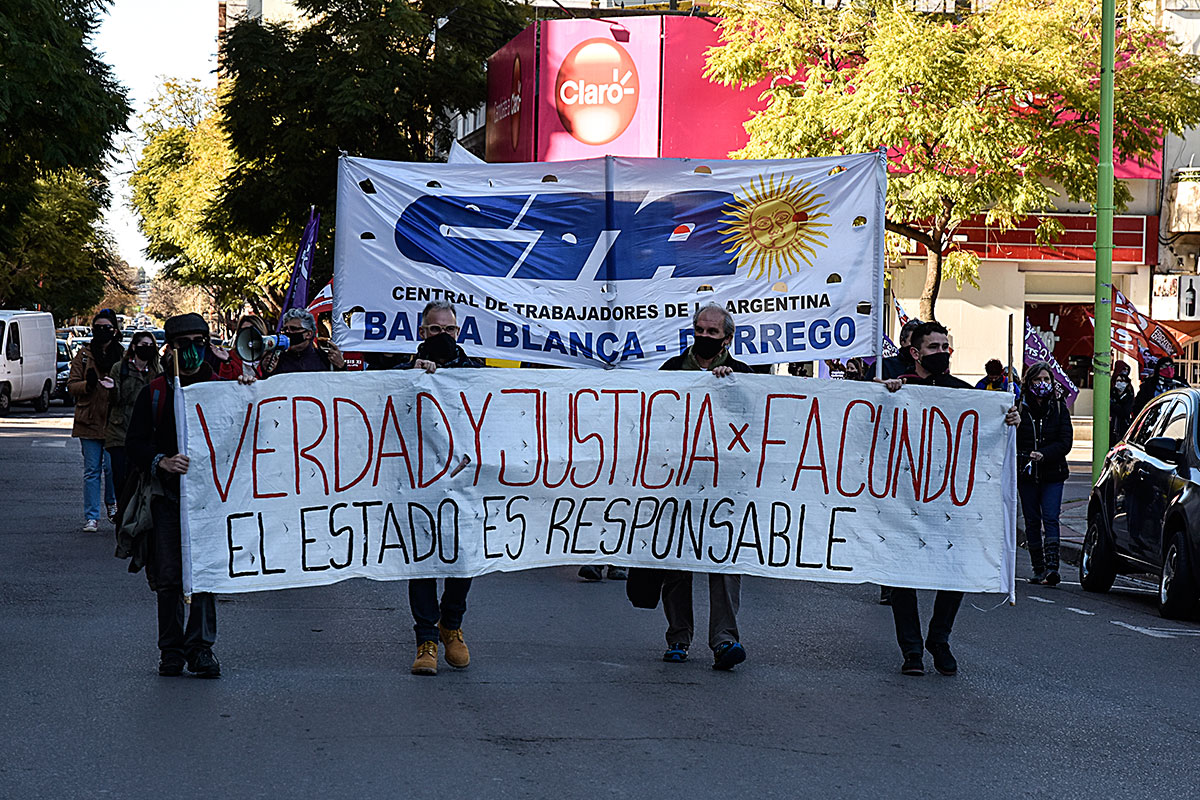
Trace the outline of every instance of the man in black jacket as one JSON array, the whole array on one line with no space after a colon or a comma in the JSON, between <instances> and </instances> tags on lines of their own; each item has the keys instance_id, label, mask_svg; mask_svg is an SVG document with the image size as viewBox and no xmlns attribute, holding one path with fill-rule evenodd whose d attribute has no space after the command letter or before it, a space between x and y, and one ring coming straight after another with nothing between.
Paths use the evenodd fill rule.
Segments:
<instances>
[{"instance_id":1,"label":"man in black jacket","mask_svg":"<svg viewBox=\"0 0 1200 800\"><path fill-rule=\"evenodd\" d=\"M956 675L958 665L948 644L954 620L963 598L963 592L937 590L927 636L923 643L916 589L896 586L892 592L891 603L898 642L903 654L902 674L915 676L924 675L923 646L932 654L936 670L943 675ZM947 328L936 322L926 322L916 327L912 334L909 350L914 367L912 372L897 379L884 381L893 392L905 383L949 388L972 389L971 385L950 374L950 347ZM1006 412L1005 423L1015 426L1020 423L1020 415L1014 405Z\"/></svg>"},{"instance_id":2,"label":"man in black jacket","mask_svg":"<svg viewBox=\"0 0 1200 800\"><path fill-rule=\"evenodd\" d=\"M735 330L734 318L723 306L709 303L699 309L693 319L694 342L684 353L673 357L663 364L662 370L709 371L718 379L736 373L751 373L751 368L731 355L729 350ZM712 573L708 575L710 601L709 644L714 656L713 669L728 670L745 660L745 650L739 640L736 618L740 601L740 574ZM662 588L662 601L668 624L666 635L668 647L662 659L668 662L682 662L686 660L694 630L692 599L692 573L687 571L667 571Z\"/></svg>"},{"instance_id":3,"label":"man in black jacket","mask_svg":"<svg viewBox=\"0 0 1200 800\"><path fill-rule=\"evenodd\" d=\"M185 626L185 608L182 584L180 476L188 472L189 456L178 452L174 403L175 379L173 371L158 376L142 389L134 405L126 438L126 448L129 465L153 476L161 485L163 494L154 496L151 501L153 529L148 542L146 566L148 582L157 595L160 660L158 671L161 676L179 676L185 667L199 677L216 678L220 676L220 665L212 651L217 632L215 602L211 593L193 593ZM186 386L214 379L212 368L204 359L209 346L209 327L200 315L192 313L172 317L165 322L165 337L173 358L179 364L179 384Z\"/></svg>"},{"instance_id":4,"label":"man in black jacket","mask_svg":"<svg viewBox=\"0 0 1200 800\"><path fill-rule=\"evenodd\" d=\"M462 625L471 578L447 577L439 605L436 578L411 579L408 584L410 608L413 618L417 644L417 654L411 669L413 675L436 675L439 640L445 647L446 662L456 668L466 668L470 662L469 651L465 643ZM468 356L457 342L459 331L455 307L447 301L432 301L424 307L418 333L421 340L414 361L398 368L405 369L419 369L432 374L440 369L475 368L482 365Z\"/></svg>"}]
</instances>

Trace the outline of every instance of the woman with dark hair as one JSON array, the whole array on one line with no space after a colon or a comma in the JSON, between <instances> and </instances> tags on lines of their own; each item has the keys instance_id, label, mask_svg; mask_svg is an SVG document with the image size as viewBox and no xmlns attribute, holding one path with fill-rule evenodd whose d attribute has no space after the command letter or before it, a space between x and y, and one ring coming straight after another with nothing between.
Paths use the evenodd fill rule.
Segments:
<instances>
[{"instance_id":1,"label":"woman with dark hair","mask_svg":"<svg viewBox=\"0 0 1200 800\"><path fill-rule=\"evenodd\" d=\"M1017 433L1018 487L1025 523L1025 531L1034 574L1030 583L1053 586L1059 584L1059 519L1064 485L1069 473L1066 458L1073 444L1073 432L1069 410L1058 394L1050 365L1040 360L1030 365L1026 371L1023 382L1025 388L1019 404L1021 419Z\"/></svg>"},{"instance_id":2,"label":"woman with dark hair","mask_svg":"<svg viewBox=\"0 0 1200 800\"><path fill-rule=\"evenodd\" d=\"M102 309L93 319L91 341L77 352L71 364L68 380L68 391L75 400L72 437L80 439L84 463L84 502L85 520L82 531L97 532L102 510L110 517L116 513L116 499L109 458L104 449L108 414L108 390L114 385L109 371L121 360L123 349L119 343L121 334L116 314L110 309ZM101 508L102 499L106 508Z\"/></svg>"},{"instance_id":3,"label":"woman with dark hair","mask_svg":"<svg viewBox=\"0 0 1200 800\"><path fill-rule=\"evenodd\" d=\"M113 384L108 391L108 418L105 441L105 446L110 458L114 484L119 489L124 483L126 475L125 441L129 420L140 390L162 371L159 360L158 343L150 331L139 331L133 334L123 358L113 366L109 374Z\"/></svg>"},{"instance_id":4,"label":"woman with dark hair","mask_svg":"<svg viewBox=\"0 0 1200 800\"><path fill-rule=\"evenodd\" d=\"M1170 390L1187 387L1188 383L1177 375L1175 364L1172 358L1165 355L1154 364L1152 372L1142 383L1133 403L1132 417L1136 417L1145 406L1154 398Z\"/></svg>"}]
</instances>

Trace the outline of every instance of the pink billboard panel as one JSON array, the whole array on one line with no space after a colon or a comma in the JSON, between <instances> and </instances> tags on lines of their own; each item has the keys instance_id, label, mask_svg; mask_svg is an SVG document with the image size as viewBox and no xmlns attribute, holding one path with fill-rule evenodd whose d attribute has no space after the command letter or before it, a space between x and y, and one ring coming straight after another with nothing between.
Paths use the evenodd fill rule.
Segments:
<instances>
[{"instance_id":1,"label":"pink billboard panel","mask_svg":"<svg viewBox=\"0 0 1200 800\"><path fill-rule=\"evenodd\" d=\"M554 161L591 158L606 155L658 157L658 136L661 40L662 18L655 16L612 19L576 19L541 22L537 161Z\"/></svg>"},{"instance_id":2,"label":"pink billboard panel","mask_svg":"<svg viewBox=\"0 0 1200 800\"><path fill-rule=\"evenodd\" d=\"M730 153L743 147L749 141L744 126L754 112L764 109L767 102L757 99L766 86L766 81L744 90L711 82L704 75L707 49L720 44L716 19L701 17L665 16L662 94L661 157L728 158Z\"/></svg>"},{"instance_id":3,"label":"pink billboard panel","mask_svg":"<svg viewBox=\"0 0 1200 800\"><path fill-rule=\"evenodd\" d=\"M486 162L528 162L534 160L534 123L536 96L536 71L535 26L531 25L507 43L488 59L488 96L486 110Z\"/></svg>"}]
</instances>

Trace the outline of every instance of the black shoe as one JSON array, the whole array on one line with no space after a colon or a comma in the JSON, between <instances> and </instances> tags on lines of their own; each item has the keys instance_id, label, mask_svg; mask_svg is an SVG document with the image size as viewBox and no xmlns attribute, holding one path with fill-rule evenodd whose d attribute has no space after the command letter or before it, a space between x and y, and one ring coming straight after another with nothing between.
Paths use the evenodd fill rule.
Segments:
<instances>
[{"instance_id":1,"label":"black shoe","mask_svg":"<svg viewBox=\"0 0 1200 800\"><path fill-rule=\"evenodd\" d=\"M628 570L626 567L614 566L607 566L607 578L610 580L622 581L628 579Z\"/></svg>"},{"instance_id":2,"label":"black shoe","mask_svg":"<svg viewBox=\"0 0 1200 800\"><path fill-rule=\"evenodd\" d=\"M957 662L952 653L947 643L942 643L926 642L925 648L930 652L933 657L934 665L937 672L945 676L954 676L957 672Z\"/></svg>"},{"instance_id":3,"label":"black shoe","mask_svg":"<svg viewBox=\"0 0 1200 800\"><path fill-rule=\"evenodd\" d=\"M598 566L587 565L581 567L578 572L579 577L587 581L601 581L604 576L602 567Z\"/></svg>"},{"instance_id":4,"label":"black shoe","mask_svg":"<svg viewBox=\"0 0 1200 800\"><path fill-rule=\"evenodd\" d=\"M910 676L923 676L925 673L922 654L919 653L905 655L901 670L902 674Z\"/></svg>"},{"instance_id":5,"label":"black shoe","mask_svg":"<svg viewBox=\"0 0 1200 800\"><path fill-rule=\"evenodd\" d=\"M688 645L683 643L671 643L663 656L663 661L670 663L681 663L686 661L688 656Z\"/></svg>"},{"instance_id":6,"label":"black shoe","mask_svg":"<svg viewBox=\"0 0 1200 800\"><path fill-rule=\"evenodd\" d=\"M886 605L890 606L892 601L892 587L886 586L880 586L880 595L878 603L881 605Z\"/></svg>"},{"instance_id":7,"label":"black shoe","mask_svg":"<svg viewBox=\"0 0 1200 800\"><path fill-rule=\"evenodd\" d=\"M1053 587L1059 584L1061 579L1059 572L1056 570L1050 570L1045 576L1043 581L1044 585Z\"/></svg>"},{"instance_id":8,"label":"black shoe","mask_svg":"<svg viewBox=\"0 0 1200 800\"><path fill-rule=\"evenodd\" d=\"M210 648L203 648L188 659L187 666L189 671L198 677L211 678L220 678L220 665Z\"/></svg>"},{"instance_id":9,"label":"black shoe","mask_svg":"<svg viewBox=\"0 0 1200 800\"><path fill-rule=\"evenodd\" d=\"M1033 575L1028 579L1030 584L1037 585L1045 584L1046 574L1044 569L1035 569Z\"/></svg>"},{"instance_id":10,"label":"black shoe","mask_svg":"<svg viewBox=\"0 0 1200 800\"><path fill-rule=\"evenodd\" d=\"M166 677L175 677L182 674L185 664L185 660L183 656L174 652L166 652L161 655L158 670L158 675Z\"/></svg>"},{"instance_id":11,"label":"black shoe","mask_svg":"<svg viewBox=\"0 0 1200 800\"><path fill-rule=\"evenodd\" d=\"M720 644L714 650L714 657L713 670L730 671L735 666L745 661L746 653L740 642L727 641Z\"/></svg>"}]
</instances>

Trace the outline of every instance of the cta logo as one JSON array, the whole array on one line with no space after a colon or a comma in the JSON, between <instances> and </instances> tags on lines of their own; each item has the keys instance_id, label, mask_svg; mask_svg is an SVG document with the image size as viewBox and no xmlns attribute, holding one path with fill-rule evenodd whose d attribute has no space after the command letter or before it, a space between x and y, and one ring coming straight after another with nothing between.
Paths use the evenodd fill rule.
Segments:
<instances>
[{"instance_id":1,"label":"cta logo","mask_svg":"<svg viewBox=\"0 0 1200 800\"><path fill-rule=\"evenodd\" d=\"M600 38L592 38L579 43L568 53L558 71L555 88L556 109L562 125L577 140L590 145L601 145L612 141L627 129L636 112L640 88L636 66L630 54L618 43Z\"/></svg>"}]
</instances>

